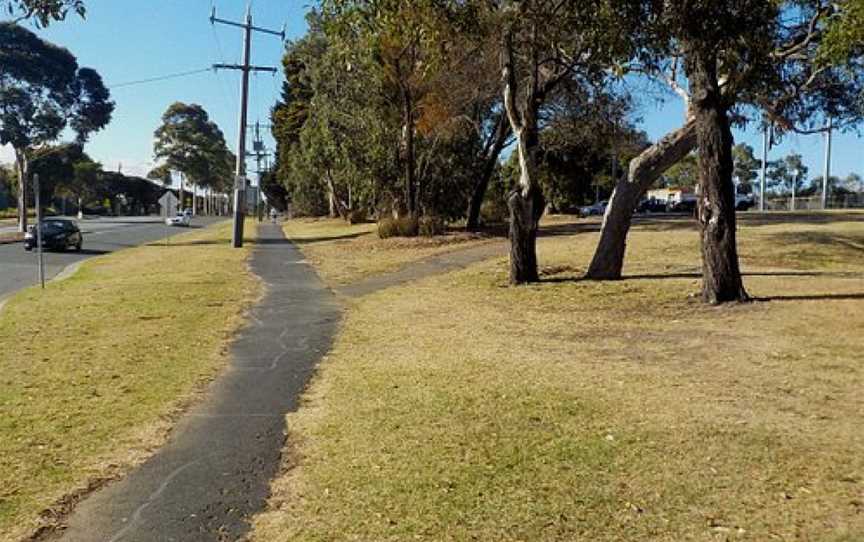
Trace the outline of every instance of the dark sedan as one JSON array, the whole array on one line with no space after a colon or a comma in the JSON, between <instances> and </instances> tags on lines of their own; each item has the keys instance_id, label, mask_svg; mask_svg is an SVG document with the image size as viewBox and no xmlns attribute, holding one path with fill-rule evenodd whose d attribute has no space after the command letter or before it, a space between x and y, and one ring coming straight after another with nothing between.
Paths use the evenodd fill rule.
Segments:
<instances>
[{"instance_id":1,"label":"dark sedan","mask_svg":"<svg viewBox=\"0 0 864 542\"><path fill-rule=\"evenodd\" d=\"M52 250L64 250L72 248L79 252L82 249L83 237L79 228L76 223L70 220L62 219L46 219L41 221L40 227L40 231L42 239L42 248ZM36 229L31 226L25 235L24 244L25 250L31 250L37 246Z\"/></svg>"}]
</instances>

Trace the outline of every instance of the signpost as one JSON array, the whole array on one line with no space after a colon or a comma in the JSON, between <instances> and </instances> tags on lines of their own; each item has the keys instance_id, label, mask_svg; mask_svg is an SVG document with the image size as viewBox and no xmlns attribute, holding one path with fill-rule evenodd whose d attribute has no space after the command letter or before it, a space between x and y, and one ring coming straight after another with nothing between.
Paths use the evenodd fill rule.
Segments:
<instances>
[{"instance_id":1,"label":"signpost","mask_svg":"<svg viewBox=\"0 0 864 542\"><path fill-rule=\"evenodd\" d=\"M37 259L38 279L43 290L45 286L44 265L41 226L41 211L40 190L39 175L34 173L33 180L35 195L36 219L36 224L34 229L37 242Z\"/></svg>"},{"instance_id":2,"label":"signpost","mask_svg":"<svg viewBox=\"0 0 864 542\"><path fill-rule=\"evenodd\" d=\"M158 201L161 207L162 215L166 230L166 236L165 238L166 248L169 244L169 237L170 227L168 224L168 219L177 213L178 200L172 191L166 191Z\"/></svg>"}]
</instances>

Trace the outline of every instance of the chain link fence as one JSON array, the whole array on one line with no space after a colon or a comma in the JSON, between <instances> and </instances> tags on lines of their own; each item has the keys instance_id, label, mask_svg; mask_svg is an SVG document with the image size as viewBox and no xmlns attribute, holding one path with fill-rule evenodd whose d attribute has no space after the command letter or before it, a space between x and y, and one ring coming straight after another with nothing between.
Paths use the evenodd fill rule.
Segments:
<instances>
[{"instance_id":1,"label":"chain link fence","mask_svg":"<svg viewBox=\"0 0 864 542\"><path fill-rule=\"evenodd\" d=\"M780 211L802 210L804 211L817 210L822 210L822 201L821 196L797 197L794 198L790 197L780 197L766 198L765 210ZM827 209L857 209L864 208L864 192L849 193L832 196L827 199ZM758 210L758 196L754 210Z\"/></svg>"}]
</instances>

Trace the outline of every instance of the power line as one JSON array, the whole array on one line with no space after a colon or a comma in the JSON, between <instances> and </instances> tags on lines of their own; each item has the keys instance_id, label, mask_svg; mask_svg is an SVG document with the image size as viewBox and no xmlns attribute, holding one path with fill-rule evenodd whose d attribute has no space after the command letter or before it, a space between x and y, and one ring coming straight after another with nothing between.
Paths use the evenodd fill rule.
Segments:
<instances>
[{"instance_id":1,"label":"power line","mask_svg":"<svg viewBox=\"0 0 864 542\"><path fill-rule=\"evenodd\" d=\"M201 68L203 69L193 70L145 79L121 83L109 86L109 89L114 89L123 87L155 82L188 76L211 71L212 68Z\"/></svg>"}]
</instances>

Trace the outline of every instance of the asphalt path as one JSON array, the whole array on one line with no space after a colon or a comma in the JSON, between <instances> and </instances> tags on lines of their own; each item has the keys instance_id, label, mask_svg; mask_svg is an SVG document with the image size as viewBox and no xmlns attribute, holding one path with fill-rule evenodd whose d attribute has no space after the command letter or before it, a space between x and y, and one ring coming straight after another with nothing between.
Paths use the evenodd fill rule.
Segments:
<instances>
[{"instance_id":1,"label":"asphalt path","mask_svg":"<svg viewBox=\"0 0 864 542\"><path fill-rule=\"evenodd\" d=\"M83 234L83 248L81 252L44 252L46 279L50 280L68 266L92 257L144 244L166 238L166 234L176 234L186 232L185 228L167 228L160 217L118 217L77 220ZM36 251L30 252L24 250L22 242L6 244L0 244L0 299L37 282ZM193 227L203 227L225 219L221 217L197 217L193 219Z\"/></svg>"},{"instance_id":2,"label":"asphalt path","mask_svg":"<svg viewBox=\"0 0 864 542\"><path fill-rule=\"evenodd\" d=\"M250 267L267 285L265 297L247 313L247 324L233 340L230 366L212 383L204 400L182 417L165 446L125 478L102 489L80 503L68 520L66 531L57 533L64 542L212 542L241 540L248 531L250 517L265 506L270 482L280 466L280 453L285 442L285 413L297 409L301 394L321 357L329 348L341 311L333 293L321 282L295 246L285 239L279 225L261 224Z\"/></svg>"}]
</instances>

